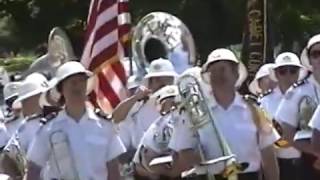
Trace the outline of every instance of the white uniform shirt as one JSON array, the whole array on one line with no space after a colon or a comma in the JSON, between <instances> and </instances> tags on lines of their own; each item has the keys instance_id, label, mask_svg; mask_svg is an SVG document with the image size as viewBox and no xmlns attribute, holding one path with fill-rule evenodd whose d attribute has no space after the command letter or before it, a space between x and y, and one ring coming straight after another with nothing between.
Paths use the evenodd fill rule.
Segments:
<instances>
[{"instance_id":1,"label":"white uniform shirt","mask_svg":"<svg viewBox=\"0 0 320 180\"><path fill-rule=\"evenodd\" d=\"M136 149L137 149L142 138L144 133L145 133L150 126L160 115L157 109L156 108L155 103L153 100L149 100L144 104L141 103L143 102L137 102L132 108L129 112L126 119L122 122L119 125L119 131L120 137L126 148L128 149L132 147Z\"/></svg>"},{"instance_id":2,"label":"white uniform shirt","mask_svg":"<svg viewBox=\"0 0 320 180\"><path fill-rule=\"evenodd\" d=\"M158 118L148 129L145 133L141 141L141 144L146 147L149 148L158 153L164 153L168 151L168 145L171 138L172 133L173 129L173 123L174 119L173 118L173 114L168 114L166 115Z\"/></svg>"},{"instance_id":3,"label":"white uniform shirt","mask_svg":"<svg viewBox=\"0 0 320 180\"><path fill-rule=\"evenodd\" d=\"M307 96L314 100L315 100L315 102L319 104L319 91L320 89L318 83L315 81L313 76L310 76L306 81L305 83L297 87L292 87L286 92L285 96L280 103L278 109L276 113L275 118L278 121L285 123L292 126L296 128L298 128L299 124L299 114L298 116L299 108L299 101L305 96Z\"/></svg>"},{"instance_id":4,"label":"white uniform shirt","mask_svg":"<svg viewBox=\"0 0 320 180\"><path fill-rule=\"evenodd\" d=\"M223 108L215 102L210 102L210 104L216 125L225 138L231 149L231 151L236 155L238 162L248 162L249 166L244 172L254 172L260 170L261 164L261 149L265 148L271 145L279 139L279 136L275 130L270 128L270 132L258 130L252 118L252 113L247 104L240 95L237 94L232 104L226 109ZM191 121L184 115L174 127L173 134L169 147L177 152L185 149L196 148L200 142L206 160L214 159L222 156L222 152L211 123L195 132L191 130ZM209 167L210 174L220 174L224 168L224 163L220 163Z\"/></svg>"},{"instance_id":5,"label":"white uniform shirt","mask_svg":"<svg viewBox=\"0 0 320 180\"><path fill-rule=\"evenodd\" d=\"M280 87L276 87L271 93L265 96L260 99L260 106L271 116L270 121L275 116L277 109L281 101L284 96L279 88ZM301 153L296 149L292 147L288 147L290 148L277 148L277 157L286 159L295 158L299 158L301 155Z\"/></svg>"},{"instance_id":6,"label":"white uniform shirt","mask_svg":"<svg viewBox=\"0 0 320 180\"><path fill-rule=\"evenodd\" d=\"M14 120L12 120L10 121L5 123L7 130L10 136L13 136L17 130L20 126L23 121L23 118L21 117L18 118Z\"/></svg>"},{"instance_id":7,"label":"white uniform shirt","mask_svg":"<svg viewBox=\"0 0 320 180\"><path fill-rule=\"evenodd\" d=\"M177 112L172 112L169 114L167 114L158 118L148 129L144 134L142 139L141 140L139 147L136 152L133 161L136 163L140 163L139 154L140 154L141 146L146 147L144 148L150 149L160 155L166 154L166 153L170 152L169 148L168 147L172 134L173 128L173 124L175 120L174 116L176 115L172 114Z\"/></svg>"},{"instance_id":8,"label":"white uniform shirt","mask_svg":"<svg viewBox=\"0 0 320 180\"><path fill-rule=\"evenodd\" d=\"M19 144L24 152L25 153L27 153L31 143L37 132L41 126L40 119L42 118L38 116L39 117L29 118L25 118L16 131Z\"/></svg>"},{"instance_id":9,"label":"white uniform shirt","mask_svg":"<svg viewBox=\"0 0 320 180\"><path fill-rule=\"evenodd\" d=\"M76 171L78 173L81 180L87 180L91 179L98 180L107 179L108 175L106 164L121 154L125 152L125 148L120 139L115 133L112 123L102 119L95 114L92 109L87 108L87 112L83 116L78 123L71 118L65 111L61 111L56 118L55 118L40 130L33 142L27 156L28 160L32 161L43 168L49 168L46 173L45 177L49 179L55 178L59 178L57 168L55 165L53 156L54 152L50 142L58 140L56 138L52 139L59 131L66 135L64 137L68 138L71 155L75 165ZM65 156L59 150L60 153L58 158L60 162L67 162ZM70 173L66 172L72 167L67 167L67 169L62 169L62 173ZM60 139L59 145L63 144ZM59 149L58 145L54 147ZM61 155L64 159L59 158ZM48 166L45 165L48 161Z\"/></svg>"},{"instance_id":10,"label":"white uniform shirt","mask_svg":"<svg viewBox=\"0 0 320 180\"><path fill-rule=\"evenodd\" d=\"M320 117L320 107L319 105L314 113L313 117L312 118L309 123L309 125L310 127L319 131L320 131L320 119L319 121Z\"/></svg>"},{"instance_id":11,"label":"white uniform shirt","mask_svg":"<svg viewBox=\"0 0 320 180\"><path fill-rule=\"evenodd\" d=\"M5 126L1 121L0 124L0 148L4 147L7 143L8 141L10 136L9 135Z\"/></svg>"}]
</instances>

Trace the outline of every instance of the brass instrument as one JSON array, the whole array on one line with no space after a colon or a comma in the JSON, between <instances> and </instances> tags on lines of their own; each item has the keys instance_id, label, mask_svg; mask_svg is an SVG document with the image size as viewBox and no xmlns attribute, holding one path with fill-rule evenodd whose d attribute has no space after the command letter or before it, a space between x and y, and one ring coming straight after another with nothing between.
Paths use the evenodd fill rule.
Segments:
<instances>
[{"instance_id":1,"label":"brass instrument","mask_svg":"<svg viewBox=\"0 0 320 180\"><path fill-rule=\"evenodd\" d=\"M316 101L312 98L309 96L303 96L300 100L298 104L299 109L298 112L298 130L294 138L294 140L305 139L310 139L312 135L312 130L308 125L318 105Z\"/></svg>"},{"instance_id":2,"label":"brass instrument","mask_svg":"<svg viewBox=\"0 0 320 180\"><path fill-rule=\"evenodd\" d=\"M25 155L26 154L21 147L18 138L18 130L9 140L7 144L4 148L3 152L1 155L1 159L2 167L5 172L6 173L12 177L16 179L22 179L26 172L27 162Z\"/></svg>"},{"instance_id":3,"label":"brass instrument","mask_svg":"<svg viewBox=\"0 0 320 180\"><path fill-rule=\"evenodd\" d=\"M25 77L30 74L34 72L40 72L48 75L52 77L53 77L55 72L58 67L68 61L75 60L77 59L75 55L70 41L67 35L61 28L57 27L56 27L51 30L51 31L49 35L48 42L48 50L47 54L43 55L33 62L27 71L23 73L24 78Z\"/></svg>"},{"instance_id":4,"label":"brass instrument","mask_svg":"<svg viewBox=\"0 0 320 180\"><path fill-rule=\"evenodd\" d=\"M70 144L70 142L68 136L64 131L60 130L58 130L50 134L49 141L52 152L52 160L59 176L58 178L60 179L69 180L80 180L79 174L77 170L73 155L71 151Z\"/></svg>"},{"instance_id":5,"label":"brass instrument","mask_svg":"<svg viewBox=\"0 0 320 180\"><path fill-rule=\"evenodd\" d=\"M130 68L131 76L135 76L141 79L144 75L148 73L150 64L154 59L163 58L170 60L178 73L182 72L188 68L196 64L196 50L193 37L186 25L178 18L170 14L163 12L152 12L143 17L136 25L132 34L131 47L132 55ZM135 119L137 114L144 105L142 103L132 115L132 118ZM179 53L181 58L172 58ZM152 95L149 99L153 99ZM127 179L131 177L123 177ZM128 164L123 166L129 166Z\"/></svg>"},{"instance_id":6,"label":"brass instrument","mask_svg":"<svg viewBox=\"0 0 320 180\"><path fill-rule=\"evenodd\" d=\"M206 99L205 94L199 81L194 75L186 74L179 78L177 84L181 98L181 107L185 109L189 114L191 122L195 131L203 127L208 125L208 123L212 123L213 130L216 135L222 151L223 155L220 162L224 161L226 165L225 169L223 173L223 176L229 179L237 179L237 174L247 168L248 164L246 163L239 164L236 159L230 148L223 135L220 131L215 122L215 120L211 110L209 109L207 100ZM214 176L209 176L208 179L214 179ZM204 158L203 155L202 153L202 158ZM201 153L201 147L200 150Z\"/></svg>"},{"instance_id":7,"label":"brass instrument","mask_svg":"<svg viewBox=\"0 0 320 180\"><path fill-rule=\"evenodd\" d=\"M196 53L195 44L192 35L185 24L181 20L174 16L170 14L163 12L153 12L143 17L138 23L135 28L132 37L132 61L136 64L137 68L137 72L142 76L148 72L148 68L151 61L162 57L170 60L175 67L177 73L181 73L186 69L196 64ZM173 55L179 53L184 57L182 58L172 58Z\"/></svg>"}]
</instances>

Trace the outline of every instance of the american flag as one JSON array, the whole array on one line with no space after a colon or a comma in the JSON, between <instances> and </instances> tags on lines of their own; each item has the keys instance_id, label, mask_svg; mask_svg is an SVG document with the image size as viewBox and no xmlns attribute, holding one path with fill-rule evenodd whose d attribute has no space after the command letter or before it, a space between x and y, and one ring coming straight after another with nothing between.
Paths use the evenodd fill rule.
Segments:
<instances>
[{"instance_id":1,"label":"american flag","mask_svg":"<svg viewBox=\"0 0 320 180\"><path fill-rule=\"evenodd\" d=\"M87 20L86 43L82 57L81 62L86 68L94 72L98 81L97 85L94 90L90 95L90 99L93 104L100 107L104 111L110 113L113 108L118 105L119 102L127 96L126 82L127 78L125 70L121 60L128 55L128 48L130 28L129 0L91 0L88 18Z\"/></svg>"}]
</instances>

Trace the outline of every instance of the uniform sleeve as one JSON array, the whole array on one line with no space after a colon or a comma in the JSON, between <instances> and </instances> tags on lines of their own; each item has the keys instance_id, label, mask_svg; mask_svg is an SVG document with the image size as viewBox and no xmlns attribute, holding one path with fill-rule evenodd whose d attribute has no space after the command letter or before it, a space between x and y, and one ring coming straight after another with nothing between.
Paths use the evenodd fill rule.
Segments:
<instances>
[{"instance_id":1,"label":"uniform sleeve","mask_svg":"<svg viewBox=\"0 0 320 180\"><path fill-rule=\"evenodd\" d=\"M9 135L5 126L1 123L0 126L0 147L4 147L8 141L10 137L9 136Z\"/></svg>"},{"instance_id":2,"label":"uniform sleeve","mask_svg":"<svg viewBox=\"0 0 320 180\"><path fill-rule=\"evenodd\" d=\"M318 106L313 115L309 123L309 126L313 129L318 129L316 130L320 131L320 106Z\"/></svg>"},{"instance_id":3,"label":"uniform sleeve","mask_svg":"<svg viewBox=\"0 0 320 180\"><path fill-rule=\"evenodd\" d=\"M120 138L115 132L115 129L114 131L112 126L110 127L108 127L107 130L109 138L108 150L107 151L106 158L106 162L108 162L116 158L120 155L126 152L126 149L122 142Z\"/></svg>"},{"instance_id":4,"label":"uniform sleeve","mask_svg":"<svg viewBox=\"0 0 320 180\"><path fill-rule=\"evenodd\" d=\"M276 141L280 139L280 135L277 132L275 128L271 128L271 131L269 132L260 132L259 135L259 143L260 149L263 149L274 144Z\"/></svg>"},{"instance_id":5,"label":"uniform sleeve","mask_svg":"<svg viewBox=\"0 0 320 180\"><path fill-rule=\"evenodd\" d=\"M191 129L191 123L187 115L184 113L185 114L181 115L179 119L178 118L174 124L174 125L172 137L169 143L169 148L177 152L187 149L194 149L197 145L199 143L199 139L196 132Z\"/></svg>"},{"instance_id":6,"label":"uniform sleeve","mask_svg":"<svg viewBox=\"0 0 320 180\"><path fill-rule=\"evenodd\" d=\"M142 139L141 140L140 144L149 148L153 150L154 151L158 152L160 150L158 150L156 145L153 139L154 135L154 132L156 129L157 128L155 124L153 123L144 134Z\"/></svg>"},{"instance_id":7,"label":"uniform sleeve","mask_svg":"<svg viewBox=\"0 0 320 180\"><path fill-rule=\"evenodd\" d=\"M298 127L298 108L299 92L295 92L295 89L291 90L290 88L286 94L284 98L282 98L275 115L275 119L279 122L285 123L290 125L294 127Z\"/></svg>"},{"instance_id":8,"label":"uniform sleeve","mask_svg":"<svg viewBox=\"0 0 320 180\"><path fill-rule=\"evenodd\" d=\"M121 140L122 141L124 146L128 149L133 145L132 141L132 137L133 123L131 120L131 118L126 118L126 120L120 123L119 126L119 136Z\"/></svg>"},{"instance_id":9,"label":"uniform sleeve","mask_svg":"<svg viewBox=\"0 0 320 180\"><path fill-rule=\"evenodd\" d=\"M46 163L49 159L51 149L49 143L49 131L44 127L43 126L37 133L31 143L27 153L27 160L30 161L34 162L36 164L41 167L44 167Z\"/></svg>"},{"instance_id":10,"label":"uniform sleeve","mask_svg":"<svg viewBox=\"0 0 320 180\"><path fill-rule=\"evenodd\" d=\"M25 152L27 152L29 148L31 143L39 129L41 125L40 124L39 120L34 120L30 121L27 125L25 130L23 134L24 138L23 148L25 149Z\"/></svg>"}]
</instances>

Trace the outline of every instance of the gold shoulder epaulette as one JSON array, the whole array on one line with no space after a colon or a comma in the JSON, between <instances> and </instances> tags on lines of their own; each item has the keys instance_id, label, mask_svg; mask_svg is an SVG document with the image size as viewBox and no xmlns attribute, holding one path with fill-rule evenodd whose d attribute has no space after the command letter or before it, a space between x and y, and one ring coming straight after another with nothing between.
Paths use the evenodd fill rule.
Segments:
<instances>
[{"instance_id":1,"label":"gold shoulder epaulette","mask_svg":"<svg viewBox=\"0 0 320 180\"><path fill-rule=\"evenodd\" d=\"M256 96L248 94L247 94L243 96L244 101L249 102L247 103L253 104L259 106L260 105L258 101L258 98Z\"/></svg>"},{"instance_id":2,"label":"gold shoulder epaulette","mask_svg":"<svg viewBox=\"0 0 320 180\"><path fill-rule=\"evenodd\" d=\"M293 84L293 88L296 88L301 86L307 83L309 81L306 79L298 81L297 82Z\"/></svg>"},{"instance_id":3,"label":"gold shoulder epaulette","mask_svg":"<svg viewBox=\"0 0 320 180\"><path fill-rule=\"evenodd\" d=\"M35 120L39 118L41 118L42 115L40 114L33 114L33 115L26 117L26 121L30 121Z\"/></svg>"},{"instance_id":4,"label":"gold shoulder epaulette","mask_svg":"<svg viewBox=\"0 0 320 180\"><path fill-rule=\"evenodd\" d=\"M46 124L55 118L58 114L58 112L53 112L49 114L44 117L42 117L40 121L41 123L41 124L45 125Z\"/></svg>"},{"instance_id":5,"label":"gold shoulder epaulette","mask_svg":"<svg viewBox=\"0 0 320 180\"><path fill-rule=\"evenodd\" d=\"M259 97L260 98L266 97L267 96L273 93L274 92L273 89L270 89L265 92L260 94Z\"/></svg>"}]
</instances>

